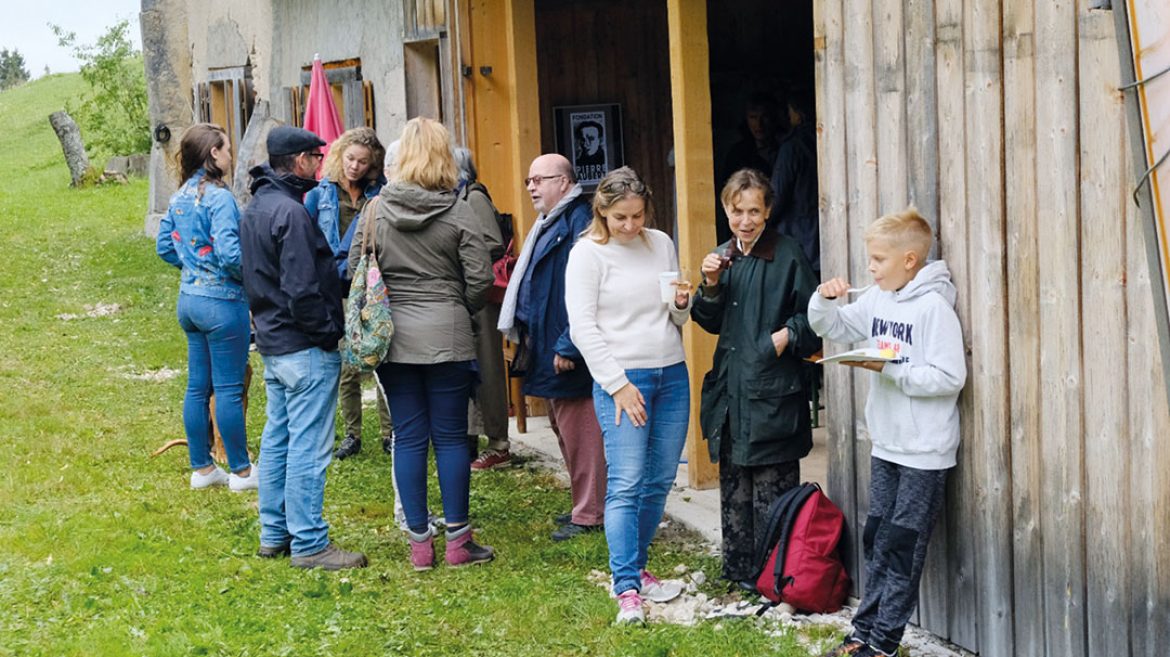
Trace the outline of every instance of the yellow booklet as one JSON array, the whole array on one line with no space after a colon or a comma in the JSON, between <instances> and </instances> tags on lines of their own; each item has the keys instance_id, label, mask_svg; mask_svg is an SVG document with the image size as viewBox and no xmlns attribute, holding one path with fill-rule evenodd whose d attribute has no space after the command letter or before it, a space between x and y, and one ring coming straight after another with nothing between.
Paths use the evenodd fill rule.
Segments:
<instances>
[{"instance_id":1,"label":"yellow booklet","mask_svg":"<svg viewBox=\"0 0 1170 657\"><path fill-rule=\"evenodd\" d=\"M896 355L894 350L888 348L884 349L872 348L867 347L848 351L815 361L819 364L839 362L880 361L888 362L896 360Z\"/></svg>"}]
</instances>

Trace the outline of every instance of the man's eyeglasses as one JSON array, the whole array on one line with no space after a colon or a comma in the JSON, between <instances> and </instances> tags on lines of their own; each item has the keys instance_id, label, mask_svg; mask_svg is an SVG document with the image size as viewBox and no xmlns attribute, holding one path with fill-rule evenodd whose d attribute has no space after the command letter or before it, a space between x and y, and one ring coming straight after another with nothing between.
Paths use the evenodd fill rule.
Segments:
<instances>
[{"instance_id":1,"label":"man's eyeglasses","mask_svg":"<svg viewBox=\"0 0 1170 657\"><path fill-rule=\"evenodd\" d=\"M557 175L545 176L534 176L525 178L523 182L527 188L531 183L537 186L541 185L544 181L559 178L565 177L564 174L555 174Z\"/></svg>"},{"instance_id":2,"label":"man's eyeglasses","mask_svg":"<svg viewBox=\"0 0 1170 657\"><path fill-rule=\"evenodd\" d=\"M322 153L318 152L304 152L304 155L312 157L315 157L323 159L326 156Z\"/></svg>"}]
</instances>

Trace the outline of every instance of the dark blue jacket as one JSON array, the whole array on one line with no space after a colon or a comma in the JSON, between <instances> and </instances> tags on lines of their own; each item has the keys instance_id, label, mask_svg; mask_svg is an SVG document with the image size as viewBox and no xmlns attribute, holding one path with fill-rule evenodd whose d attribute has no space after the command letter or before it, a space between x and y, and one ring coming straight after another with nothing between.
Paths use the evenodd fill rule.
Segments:
<instances>
[{"instance_id":1,"label":"dark blue jacket","mask_svg":"<svg viewBox=\"0 0 1170 657\"><path fill-rule=\"evenodd\" d=\"M290 173L277 173L265 164L251 169L253 198L241 218L240 225L243 282L253 316L257 348L264 355L283 355L314 347L329 351L336 350L344 328L341 289L332 251L324 235L301 203L302 196L316 185L316 181L300 178Z\"/></svg>"},{"instance_id":2,"label":"dark blue jacket","mask_svg":"<svg viewBox=\"0 0 1170 657\"><path fill-rule=\"evenodd\" d=\"M531 357L523 386L524 394L548 398L578 398L591 396L593 381L583 359L569 337L569 325L565 302L565 272L570 252L578 237L592 221L591 203L580 197L568 205L558 219L546 229L550 236L548 241L532 255L529 265L531 275L528 283L531 287L527 294L531 306L525 309L528 320L521 329L527 336ZM557 375L553 365L554 353L573 360L576 364L575 369Z\"/></svg>"}]
</instances>

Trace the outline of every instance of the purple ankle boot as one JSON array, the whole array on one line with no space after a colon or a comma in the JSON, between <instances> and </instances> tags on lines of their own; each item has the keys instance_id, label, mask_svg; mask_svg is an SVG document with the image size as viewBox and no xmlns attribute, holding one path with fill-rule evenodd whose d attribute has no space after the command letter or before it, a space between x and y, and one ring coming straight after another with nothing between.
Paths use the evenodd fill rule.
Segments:
<instances>
[{"instance_id":1,"label":"purple ankle boot","mask_svg":"<svg viewBox=\"0 0 1170 657\"><path fill-rule=\"evenodd\" d=\"M421 535L407 530L410 547L410 559L415 571L425 571L433 569L435 560L434 545L434 530L428 526L427 531Z\"/></svg>"},{"instance_id":2,"label":"purple ankle boot","mask_svg":"<svg viewBox=\"0 0 1170 657\"><path fill-rule=\"evenodd\" d=\"M488 562L494 559L494 550L489 546L480 546L472 540L472 531L470 525L466 525L453 532L446 531L446 562L452 566L463 566Z\"/></svg>"}]
</instances>

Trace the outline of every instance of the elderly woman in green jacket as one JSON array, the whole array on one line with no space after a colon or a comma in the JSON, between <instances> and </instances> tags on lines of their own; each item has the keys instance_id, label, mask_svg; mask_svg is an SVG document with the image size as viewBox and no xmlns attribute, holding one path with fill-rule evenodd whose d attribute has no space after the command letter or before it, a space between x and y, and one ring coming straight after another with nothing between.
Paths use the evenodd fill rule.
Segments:
<instances>
[{"instance_id":1,"label":"elderly woman in green jacket","mask_svg":"<svg viewBox=\"0 0 1170 657\"><path fill-rule=\"evenodd\" d=\"M764 230L772 206L772 189L761 173L745 168L732 175L721 192L721 202L727 214L733 237L705 257L701 266L703 281L692 306L692 318L705 330L719 336L712 369L705 375L701 396L701 426L712 460L720 463L723 577L744 589L754 591L755 551L764 537L768 508L782 493L800 483L799 459L808 454L812 445L808 390L803 373L803 359L820 350L820 341L808 324L805 309L818 283L799 244L773 230Z\"/></svg>"}]
</instances>

